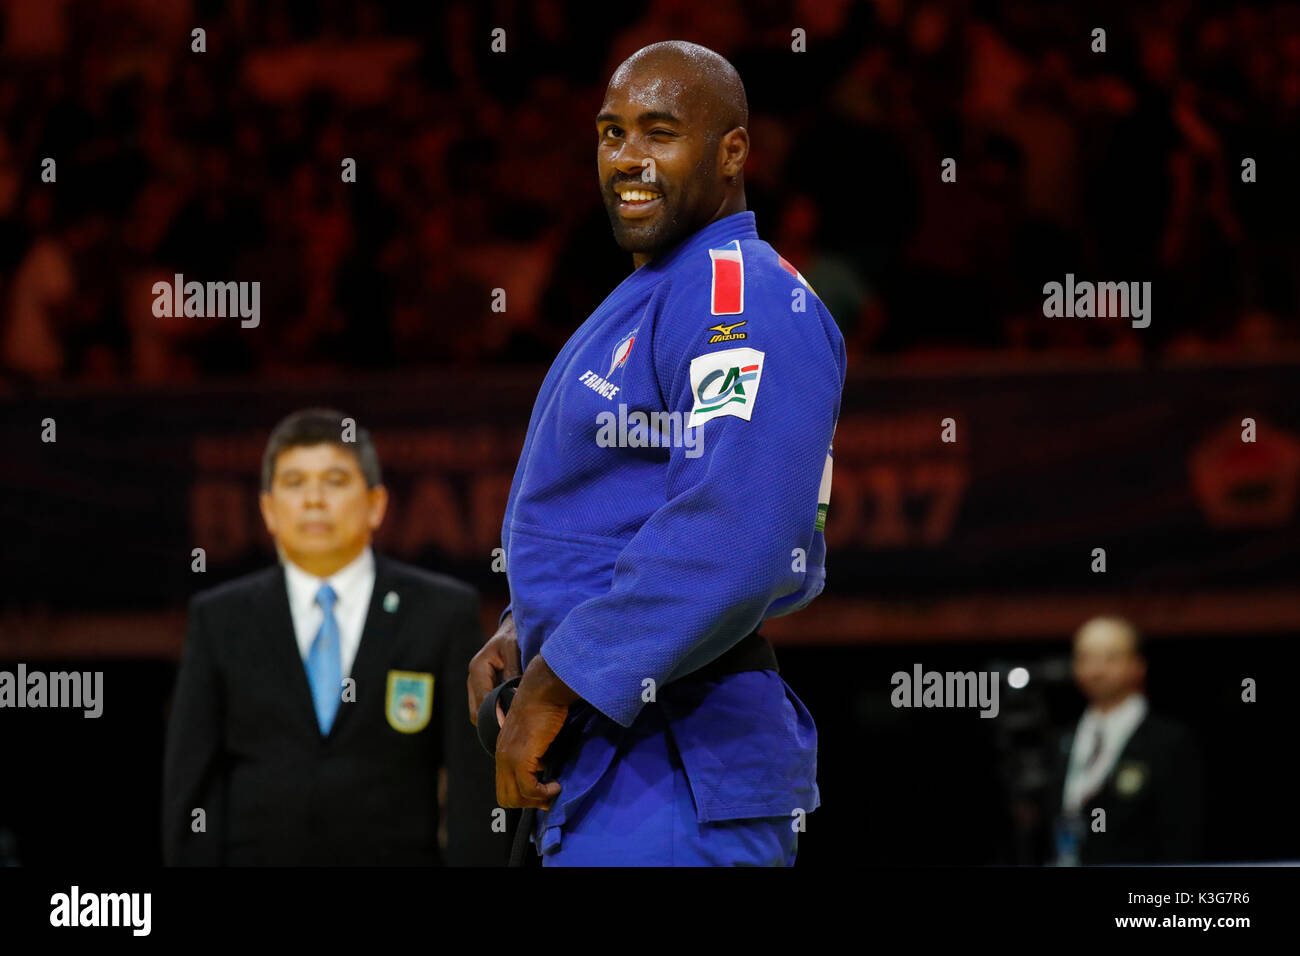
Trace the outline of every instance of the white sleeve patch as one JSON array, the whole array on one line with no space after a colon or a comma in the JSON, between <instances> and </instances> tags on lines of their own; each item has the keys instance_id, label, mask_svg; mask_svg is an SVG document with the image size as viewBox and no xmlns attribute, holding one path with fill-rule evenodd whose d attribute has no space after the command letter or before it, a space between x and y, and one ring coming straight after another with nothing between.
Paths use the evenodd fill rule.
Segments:
<instances>
[{"instance_id":1,"label":"white sleeve patch","mask_svg":"<svg viewBox=\"0 0 1300 956\"><path fill-rule=\"evenodd\" d=\"M815 531L824 531L826 519L831 493L833 465L833 447L828 450L819 488L817 514L815 525Z\"/></svg>"},{"instance_id":2,"label":"white sleeve patch","mask_svg":"<svg viewBox=\"0 0 1300 956\"><path fill-rule=\"evenodd\" d=\"M694 404L686 427L695 427L714 418L730 415L750 421L760 382L764 352L749 348L738 348L705 354L692 360L689 370Z\"/></svg>"}]
</instances>

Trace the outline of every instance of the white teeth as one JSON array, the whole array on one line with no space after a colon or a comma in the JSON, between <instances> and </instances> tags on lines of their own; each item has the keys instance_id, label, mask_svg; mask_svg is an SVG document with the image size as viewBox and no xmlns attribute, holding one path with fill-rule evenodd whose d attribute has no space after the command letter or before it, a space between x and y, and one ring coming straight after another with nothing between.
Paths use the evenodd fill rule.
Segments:
<instances>
[{"instance_id":1,"label":"white teeth","mask_svg":"<svg viewBox=\"0 0 1300 956\"><path fill-rule=\"evenodd\" d=\"M631 190L620 193L623 201L635 202L648 201L658 198L658 194L646 191L636 190Z\"/></svg>"}]
</instances>

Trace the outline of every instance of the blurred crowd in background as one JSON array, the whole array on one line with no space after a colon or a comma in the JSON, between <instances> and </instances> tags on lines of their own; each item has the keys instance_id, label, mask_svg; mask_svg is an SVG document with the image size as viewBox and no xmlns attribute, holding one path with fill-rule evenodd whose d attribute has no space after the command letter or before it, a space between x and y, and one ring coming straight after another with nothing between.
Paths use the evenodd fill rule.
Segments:
<instances>
[{"instance_id":1,"label":"blurred crowd in background","mask_svg":"<svg viewBox=\"0 0 1300 956\"><path fill-rule=\"evenodd\" d=\"M749 91L752 150L745 181L760 233L803 272L841 325L853 360L875 355L939 362L986 353L1155 356L1267 354L1300 342L1300 232L1296 227L1300 115L1300 6L1282 3L1244 8L1187 0L1138 5L1005 2L765 2L660 0L621 9L542 1L434 5L270 0L265 2L9 0L0 4L0 383L183 383L218 377L319 380L358 369L544 364L631 267L614 245L595 179L595 117L611 70L636 48L661 39L685 38L714 48L736 64ZM1127 321L1045 319L1042 286L1070 273L1083 281L1152 281L1152 326L1134 330ZM155 318L152 285L177 273L192 281L261 281L261 326L244 330L237 319ZM943 158L957 159L957 182L940 181ZM1243 158L1256 159L1258 183L1242 183ZM343 158L356 159L356 183L341 182ZM40 181L44 158L56 159L57 182ZM793 28L805 30L807 53L791 52ZM191 51L193 28L206 30L206 53ZM1106 53L1093 52L1093 28L1106 28ZM505 29L506 53L491 51L495 27ZM496 288L506 290L506 311L491 309Z\"/></svg>"}]
</instances>

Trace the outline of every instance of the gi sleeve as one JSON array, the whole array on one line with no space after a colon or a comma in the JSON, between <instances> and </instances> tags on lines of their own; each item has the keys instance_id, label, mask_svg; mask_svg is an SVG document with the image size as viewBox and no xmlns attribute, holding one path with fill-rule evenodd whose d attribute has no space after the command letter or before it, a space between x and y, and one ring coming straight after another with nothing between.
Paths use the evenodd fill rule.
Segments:
<instances>
[{"instance_id":1,"label":"gi sleeve","mask_svg":"<svg viewBox=\"0 0 1300 956\"><path fill-rule=\"evenodd\" d=\"M664 500L618 555L609 592L577 604L543 643L540 653L556 674L582 698L623 726L630 726L643 706L650 679L656 688L710 662L754 630L773 603L804 588L817 529L818 501L839 409L846 364L843 340L830 314L813 294L805 295L803 313L792 308L797 280L775 269L749 278L743 315L712 316L708 276L669 293L659 310L652 339L654 365L665 409L696 428L671 447ZM712 324L740 322L746 337L709 345Z\"/></svg>"}]
</instances>

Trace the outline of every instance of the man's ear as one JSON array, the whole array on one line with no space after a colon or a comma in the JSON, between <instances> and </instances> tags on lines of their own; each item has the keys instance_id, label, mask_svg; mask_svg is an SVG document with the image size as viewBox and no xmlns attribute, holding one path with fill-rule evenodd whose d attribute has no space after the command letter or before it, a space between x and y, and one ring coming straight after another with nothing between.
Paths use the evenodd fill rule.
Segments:
<instances>
[{"instance_id":1,"label":"man's ear","mask_svg":"<svg viewBox=\"0 0 1300 956\"><path fill-rule=\"evenodd\" d=\"M259 505L263 519L269 533L274 538L277 533L276 523L271 505L271 495L267 492L261 492L259 496Z\"/></svg>"},{"instance_id":2,"label":"man's ear","mask_svg":"<svg viewBox=\"0 0 1300 956\"><path fill-rule=\"evenodd\" d=\"M385 515L389 499L387 489L382 485L378 485L367 491L370 500L368 522L372 531L377 530L382 522Z\"/></svg>"},{"instance_id":3,"label":"man's ear","mask_svg":"<svg viewBox=\"0 0 1300 956\"><path fill-rule=\"evenodd\" d=\"M749 151L749 142L747 130L743 127L736 127L723 135L719 142L719 154L722 176L729 179L741 173Z\"/></svg>"}]
</instances>

